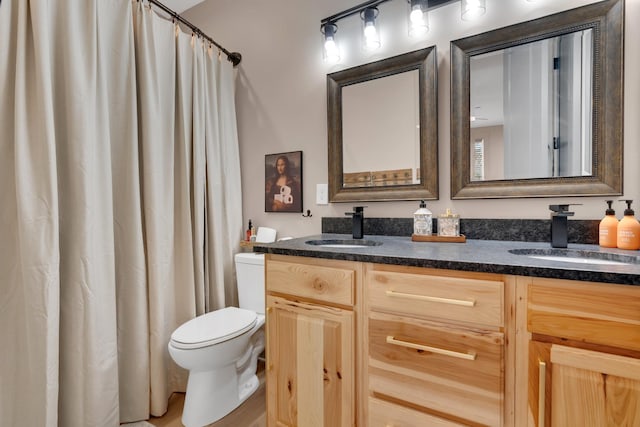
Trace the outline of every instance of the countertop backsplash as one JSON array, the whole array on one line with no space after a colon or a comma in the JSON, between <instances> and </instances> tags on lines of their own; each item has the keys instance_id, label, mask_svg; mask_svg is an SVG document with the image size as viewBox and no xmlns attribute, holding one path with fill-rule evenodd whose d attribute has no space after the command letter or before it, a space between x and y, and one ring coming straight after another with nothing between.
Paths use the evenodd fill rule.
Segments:
<instances>
[{"instance_id":1,"label":"countertop backsplash","mask_svg":"<svg viewBox=\"0 0 640 427\"><path fill-rule=\"evenodd\" d=\"M550 236L551 220L525 219L470 219L460 218L460 233L465 235L467 239L486 240L520 241L527 242L550 242ZM369 218L365 216L364 223L364 235L409 236L413 233L413 218ZM599 220L568 220L568 237L569 243L586 244L598 244L598 234ZM352 219L345 217L322 217L322 233L351 234ZM437 219L433 218L433 230L437 230Z\"/></svg>"}]
</instances>

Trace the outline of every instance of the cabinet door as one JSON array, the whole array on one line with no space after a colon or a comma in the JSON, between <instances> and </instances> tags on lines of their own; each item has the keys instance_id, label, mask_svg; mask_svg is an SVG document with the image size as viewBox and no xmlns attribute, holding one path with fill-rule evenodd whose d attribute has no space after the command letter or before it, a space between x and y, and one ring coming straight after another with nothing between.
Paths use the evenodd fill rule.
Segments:
<instances>
[{"instance_id":1,"label":"cabinet door","mask_svg":"<svg viewBox=\"0 0 640 427\"><path fill-rule=\"evenodd\" d=\"M289 300L284 298L267 296L267 409L269 426L331 427L355 425L354 360L354 316L352 311Z\"/></svg>"},{"instance_id":2,"label":"cabinet door","mask_svg":"<svg viewBox=\"0 0 640 427\"><path fill-rule=\"evenodd\" d=\"M537 379L543 381L538 388L538 420L551 420L551 426L563 426L574 425L599 427L604 426L640 426L640 360L627 357L576 348L554 345L550 346L549 366L543 361L544 357L536 359L543 366ZM544 384L550 380L550 387ZM550 408L550 413L546 413L546 408ZM546 425L538 421L538 426Z\"/></svg>"}]
</instances>

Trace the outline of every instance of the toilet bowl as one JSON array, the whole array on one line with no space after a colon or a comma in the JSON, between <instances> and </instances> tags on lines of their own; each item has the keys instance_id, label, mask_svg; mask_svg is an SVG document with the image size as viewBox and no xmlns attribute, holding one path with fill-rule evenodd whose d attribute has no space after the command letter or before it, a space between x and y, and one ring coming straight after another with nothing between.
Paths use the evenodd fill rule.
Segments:
<instances>
[{"instance_id":1,"label":"toilet bowl","mask_svg":"<svg viewBox=\"0 0 640 427\"><path fill-rule=\"evenodd\" d=\"M264 254L242 253L235 256L240 307L228 307L199 316L186 322L175 330L168 345L169 353L176 364L189 371L182 422L187 427L202 426L213 423L231 412L241 404L257 390L259 383L256 373L258 357L264 349L265 344L263 326L265 322L264 309Z\"/></svg>"}]
</instances>

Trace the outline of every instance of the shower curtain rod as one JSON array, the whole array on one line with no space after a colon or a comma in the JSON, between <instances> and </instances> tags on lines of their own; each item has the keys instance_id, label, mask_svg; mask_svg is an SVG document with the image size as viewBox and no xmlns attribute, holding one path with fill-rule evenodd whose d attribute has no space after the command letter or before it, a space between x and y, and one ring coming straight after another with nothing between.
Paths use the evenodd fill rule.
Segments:
<instances>
[{"instance_id":1,"label":"shower curtain rod","mask_svg":"<svg viewBox=\"0 0 640 427\"><path fill-rule=\"evenodd\" d=\"M191 23L174 11L163 4L157 0L147 0L152 4L158 7L175 19L187 26L196 34L210 42L227 55L228 60L232 63L234 67L238 65L241 61L242 57L239 52L230 52L211 38L204 33L197 27Z\"/></svg>"}]
</instances>

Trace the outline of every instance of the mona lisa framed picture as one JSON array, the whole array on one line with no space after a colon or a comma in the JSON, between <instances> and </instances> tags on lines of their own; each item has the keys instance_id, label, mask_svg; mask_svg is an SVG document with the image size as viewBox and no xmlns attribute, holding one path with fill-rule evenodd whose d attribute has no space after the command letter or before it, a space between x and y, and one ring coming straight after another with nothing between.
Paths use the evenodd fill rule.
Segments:
<instances>
[{"instance_id":1,"label":"mona lisa framed picture","mask_svg":"<svg viewBox=\"0 0 640 427\"><path fill-rule=\"evenodd\" d=\"M302 212L303 207L302 182L302 151L294 151L285 153L269 154L265 155L265 212Z\"/></svg>"}]
</instances>

